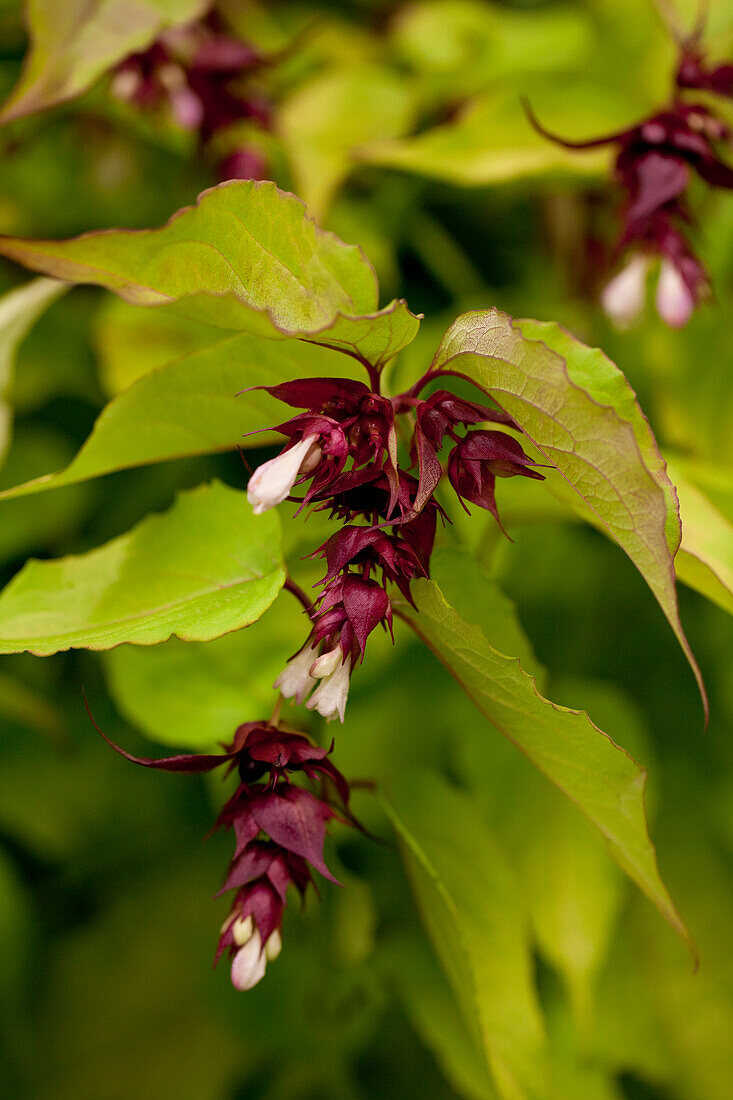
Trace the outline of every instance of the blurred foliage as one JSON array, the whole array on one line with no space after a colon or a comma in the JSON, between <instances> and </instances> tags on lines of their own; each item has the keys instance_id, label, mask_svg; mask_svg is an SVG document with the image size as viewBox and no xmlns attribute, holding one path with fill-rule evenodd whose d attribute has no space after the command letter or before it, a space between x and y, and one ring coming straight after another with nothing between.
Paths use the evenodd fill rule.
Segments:
<instances>
[{"instance_id":1,"label":"blurred foliage","mask_svg":"<svg viewBox=\"0 0 733 1100\"><path fill-rule=\"evenodd\" d=\"M352 686L347 721L337 732L336 763L348 776L406 790L406 808L429 816L433 850L401 858L382 803L366 789L354 791L356 813L385 843L336 828L329 861L345 885L286 913L283 953L258 988L241 995L208 966L225 906L214 900L230 845L220 834L201 842L223 797L220 781L146 773L120 760L95 736L82 705L83 683L103 730L134 753L211 747L242 721L269 714L272 677L302 640L302 621L295 601L279 598L256 628L209 641L118 647L105 654L3 657L0 666L0 1018L3 1094L13 1098L256 1100L492 1097L545 1093L553 1100L727 1100L733 1075L733 967L728 942L733 903L733 635L729 620L733 509L733 411L729 323L733 270L733 202L723 193L702 200L698 238L717 296L681 331L668 331L650 310L626 332L613 329L596 304L603 277L586 245L599 220L614 235L607 154L569 154L541 141L520 113L519 95L526 93L548 126L578 139L631 123L666 97L675 48L656 8L645 0L438 0L261 3L223 0L216 6L229 29L279 58L260 78L276 112L272 130L241 130L267 157L271 178L305 198L322 224L365 248L387 296L400 295L429 316L415 341L389 369L393 386L416 377L457 312L490 305L563 325L622 367L670 461L697 542L686 547L688 588L680 591L682 617L710 693L711 721L704 738L696 686L668 626L629 560L560 501L504 482L497 495L512 544L491 526L454 515L456 533L500 605L501 641L563 705L581 708L649 771L648 810L661 872L701 954L700 971L649 903L621 876L585 820L476 709L432 656L398 625L395 649L378 637ZM215 157L160 118L144 118L114 99L104 75L78 97L0 128L0 232L52 238L104 227L157 225L216 181ZM126 306L100 290L77 289L53 303L18 347L0 344L0 396L13 427L0 475L2 489L65 467L86 439L104 402L147 374L163 408L170 361L208 353L207 327ZM26 560L86 551L124 533L151 511L170 509L176 494L213 478L241 489L247 475L235 453L150 465L0 504L0 569L5 583ZM479 1013L518 1018L527 1043L495 1049L489 1067L421 928L408 878L449 979L475 968ZM9 94L20 72L27 39L18 1L0 0L0 93ZM302 584L317 576L303 556L323 539L318 516L303 526L283 516L284 541ZM711 0L706 39L711 56L723 57L733 41L730 7ZM451 595L456 549L436 555L436 576L468 622L484 612ZM19 268L2 263L0 289L37 303ZM451 831L461 859L448 859L440 844ZM311 732L326 744L333 732L311 716ZM675 5L689 27L696 4ZM467 925L453 928L456 894Z\"/></svg>"}]
</instances>

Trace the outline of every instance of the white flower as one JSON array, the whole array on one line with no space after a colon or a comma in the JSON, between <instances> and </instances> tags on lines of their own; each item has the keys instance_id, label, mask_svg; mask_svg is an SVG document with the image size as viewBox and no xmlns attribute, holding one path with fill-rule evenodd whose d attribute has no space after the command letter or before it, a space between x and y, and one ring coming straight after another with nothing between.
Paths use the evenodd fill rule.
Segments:
<instances>
[{"instance_id":1,"label":"white flower","mask_svg":"<svg viewBox=\"0 0 733 1100\"><path fill-rule=\"evenodd\" d=\"M248 914L247 918L237 917L232 924L231 930L234 943L239 947L241 947L248 943L254 934L254 924L252 916Z\"/></svg>"},{"instance_id":2,"label":"white flower","mask_svg":"<svg viewBox=\"0 0 733 1100\"><path fill-rule=\"evenodd\" d=\"M310 675L317 679L322 679L332 674L342 659L342 652L340 646L336 645L333 649L324 653L315 660L310 668Z\"/></svg>"},{"instance_id":3,"label":"white flower","mask_svg":"<svg viewBox=\"0 0 733 1100\"><path fill-rule=\"evenodd\" d=\"M329 721L337 715L343 723L350 681L351 661L349 656L344 663L338 663L334 671L320 681L318 686L306 704L307 709L315 710Z\"/></svg>"},{"instance_id":4,"label":"white flower","mask_svg":"<svg viewBox=\"0 0 733 1100\"><path fill-rule=\"evenodd\" d=\"M605 312L615 323L623 326L631 323L639 316L644 306L646 295L646 279L650 261L645 255L635 254L628 263L606 286L601 295L601 303Z\"/></svg>"},{"instance_id":5,"label":"white flower","mask_svg":"<svg viewBox=\"0 0 733 1100\"><path fill-rule=\"evenodd\" d=\"M274 682L273 687L279 690L285 698L294 698L298 703L302 703L316 683L316 679L310 675L311 666L315 663L317 656L317 645L310 644L306 645L290 660Z\"/></svg>"},{"instance_id":6,"label":"white flower","mask_svg":"<svg viewBox=\"0 0 733 1100\"><path fill-rule=\"evenodd\" d=\"M690 318L695 308L695 299L677 268L668 259L662 259L656 295L656 306L660 317L669 327L678 328L684 326Z\"/></svg>"},{"instance_id":7,"label":"white flower","mask_svg":"<svg viewBox=\"0 0 733 1100\"><path fill-rule=\"evenodd\" d=\"M281 503L289 494L300 472L301 468L310 457L311 450L319 450L315 435L310 435L303 439L296 445L258 467L251 476L247 488L247 496L255 514L259 515Z\"/></svg>"},{"instance_id":8,"label":"white flower","mask_svg":"<svg viewBox=\"0 0 733 1100\"><path fill-rule=\"evenodd\" d=\"M267 958L262 946L259 930L255 930L253 934L243 946L234 955L231 968L231 981L235 988L241 991L250 989L260 981L264 975L267 963Z\"/></svg>"}]
</instances>

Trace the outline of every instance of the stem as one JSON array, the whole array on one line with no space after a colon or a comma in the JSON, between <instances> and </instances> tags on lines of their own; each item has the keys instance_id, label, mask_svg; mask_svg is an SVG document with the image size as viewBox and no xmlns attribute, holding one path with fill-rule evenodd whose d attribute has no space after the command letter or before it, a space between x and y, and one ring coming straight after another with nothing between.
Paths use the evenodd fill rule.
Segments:
<instances>
[{"instance_id":1,"label":"stem","mask_svg":"<svg viewBox=\"0 0 733 1100\"><path fill-rule=\"evenodd\" d=\"M303 607L308 615L311 616L313 609L313 603L308 596L298 584L287 574L285 582L283 587L296 597Z\"/></svg>"},{"instance_id":2,"label":"stem","mask_svg":"<svg viewBox=\"0 0 733 1100\"><path fill-rule=\"evenodd\" d=\"M283 696L279 692L268 723L270 726L277 727L279 721L283 703Z\"/></svg>"},{"instance_id":3,"label":"stem","mask_svg":"<svg viewBox=\"0 0 733 1100\"><path fill-rule=\"evenodd\" d=\"M371 362L357 352L335 345L317 342L317 346L321 346L348 356L354 359L362 365L367 372L372 390L374 393L380 393L380 372ZM303 342L316 343L316 341L306 340Z\"/></svg>"}]
</instances>

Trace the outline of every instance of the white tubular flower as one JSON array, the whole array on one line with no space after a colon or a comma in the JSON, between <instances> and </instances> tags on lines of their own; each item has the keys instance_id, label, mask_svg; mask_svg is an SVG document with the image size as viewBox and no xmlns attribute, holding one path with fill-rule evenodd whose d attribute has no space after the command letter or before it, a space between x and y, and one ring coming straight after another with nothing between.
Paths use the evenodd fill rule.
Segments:
<instances>
[{"instance_id":1,"label":"white tubular flower","mask_svg":"<svg viewBox=\"0 0 733 1100\"><path fill-rule=\"evenodd\" d=\"M303 466L311 456L309 452L313 449L319 449L315 434L302 439L299 443L258 467L251 476L247 488L247 496L255 514L259 515L284 501L289 494Z\"/></svg>"},{"instance_id":2,"label":"white tubular flower","mask_svg":"<svg viewBox=\"0 0 733 1100\"><path fill-rule=\"evenodd\" d=\"M630 324L639 316L644 306L646 297L646 279L649 266L649 258L637 253L628 263L605 287L601 295L601 303L604 310L611 320L622 326Z\"/></svg>"},{"instance_id":3,"label":"white tubular flower","mask_svg":"<svg viewBox=\"0 0 733 1100\"><path fill-rule=\"evenodd\" d=\"M263 949L259 932L256 930L250 938L235 954L231 965L231 981L235 988L241 991L251 989L261 980L265 973L267 962L266 954Z\"/></svg>"},{"instance_id":4,"label":"white tubular flower","mask_svg":"<svg viewBox=\"0 0 733 1100\"><path fill-rule=\"evenodd\" d=\"M266 943L264 952L267 961L274 961L279 955L282 949L282 941L280 931L276 928L271 934Z\"/></svg>"},{"instance_id":5,"label":"white tubular flower","mask_svg":"<svg viewBox=\"0 0 733 1100\"><path fill-rule=\"evenodd\" d=\"M668 259L662 259L656 295L656 307L660 317L668 325L673 328L683 327L689 320L695 308L695 299L677 268Z\"/></svg>"},{"instance_id":6,"label":"white tubular flower","mask_svg":"<svg viewBox=\"0 0 733 1100\"><path fill-rule=\"evenodd\" d=\"M318 686L306 704L307 709L315 710L329 721L337 716L343 722L349 687L351 667L351 658L347 657L344 663L338 663L334 671L320 681Z\"/></svg>"},{"instance_id":7,"label":"white tubular flower","mask_svg":"<svg viewBox=\"0 0 733 1100\"><path fill-rule=\"evenodd\" d=\"M325 678L333 673L342 659L342 652L340 646L336 645L333 649L324 653L315 660L310 668L310 675L317 679Z\"/></svg>"},{"instance_id":8,"label":"white tubular flower","mask_svg":"<svg viewBox=\"0 0 733 1100\"><path fill-rule=\"evenodd\" d=\"M308 642L286 665L275 681L273 687L279 690L285 698L294 698L298 704L302 703L316 683L316 679L310 675L310 670L317 657L317 645Z\"/></svg>"}]
</instances>

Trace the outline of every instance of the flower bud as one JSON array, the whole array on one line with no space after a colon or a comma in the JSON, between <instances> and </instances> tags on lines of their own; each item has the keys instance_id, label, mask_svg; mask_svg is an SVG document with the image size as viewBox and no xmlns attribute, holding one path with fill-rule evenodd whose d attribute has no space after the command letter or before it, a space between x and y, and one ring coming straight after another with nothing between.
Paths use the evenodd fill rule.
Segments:
<instances>
[{"instance_id":1,"label":"flower bud","mask_svg":"<svg viewBox=\"0 0 733 1100\"><path fill-rule=\"evenodd\" d=\"M272 962L278 957L282 949L282 941L280 931L276 928L271 934L266 943L265 948L265 956L267 961Z\"/></svg>"},{"instance_id":2,"label":"flower bud","mask_svg":"<svg viewBox=\"0 0 733 1100\"><path fill-rule=\"evenodd\" d=\"M252 916L248 915L246 918L240 917L236 918L231 927L232 935L234 943L239 947L243 947L254 936L254 924Z\"/></svg>"},{"instance_id":3,"label":"flower bud","mask_svg":"<svg viewBox=\"0 0 733 1100\"><path fill-rule=\"evenodd\" d=\"M256 930L246 944L239 949L234 956L231 968L231 981L235 988L241 991L250 989L260 981L264 975L266 968L267 960L265 952L262 947L259 931Z\"/></svg>"},{"instance_id":4,"label":"flower bud","mask_svg":"<svg viewBox=\"0 0 733 1100\"><path fill-rule=\"evenodd\" d=\"M318 686L306 704L307 709L316 710L329 721L337 716L343 723L350 682L351 664L351 658L347 657L344 663L339 662L333 672L321 680Z\"/></svg>"},{"instance_id":5,"label":"flower bud","mask_svg":"<svg viewBox=\"0 0 733 1100\"><path fill-rule=\"evenodd\" d=\"M629 325L639 316L644 306L646 295L646 280L649 264L648 257L636 253L625 267L606 285L601 295L601 303L605 312L612 321L621 326Z\"/></svg>"},{"instance_id":6,"label":"flower bud","mask_svg":"<svg viewBox=\"0 0 733 1100\"><path fill-rule=\"evenodd\" d=\"M335 670L342 659L343 655L340 646L336 645L333 649L324 653L315 660L310 668L310 675L317 679L322 679L331 675Z\"/></svg>"},{"instance_id":7,"label":"flower bud","mask_svg":"<svg viewBox=\"0 0 733 1100\"><path fill-rule=\"evenodd\" d=\"M259 515L284 501L289 494L303 467L309 465L311 449L320 451L314 434L302 439L299 443L258 467L251 476L247 488L247 496L255 514Z\"/></svg>"},{"instance_id":8,"label":"flower bud","mask_svg":"<svg viewBox=\"0 0 733 1100\"><path fill-rule=\"evenodd\" d=\"M695 298L677 267L668 260L663 258L661 265L656 295L656 307L660 317L668 325L673 328L683 327L689 320L695 308Z\"/></svg>"}]
</instances>

